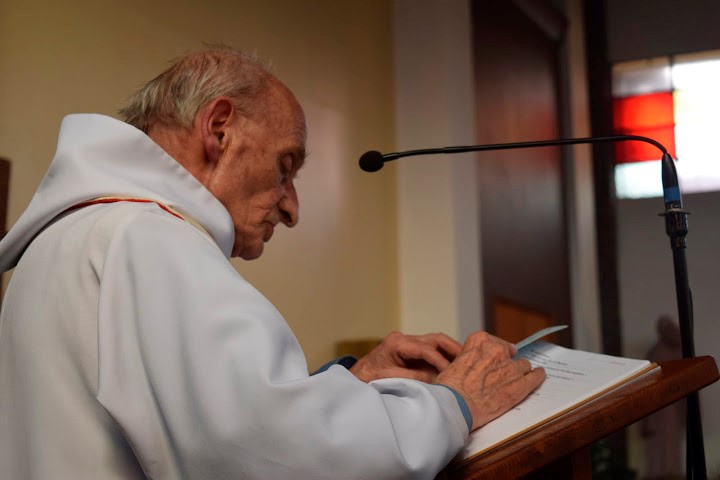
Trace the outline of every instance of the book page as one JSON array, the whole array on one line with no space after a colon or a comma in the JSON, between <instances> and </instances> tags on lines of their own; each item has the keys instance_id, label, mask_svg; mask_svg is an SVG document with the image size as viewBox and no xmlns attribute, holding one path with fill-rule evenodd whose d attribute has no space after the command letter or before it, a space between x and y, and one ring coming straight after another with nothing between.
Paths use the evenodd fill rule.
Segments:
<instances>
[{"instance_id":1,"label":"book page","mask_svg":"<svg viewBox=\"0 0 720 480\"><path fill-rule=\"evenodd\" d=\"M651 366L649 361L624 358L569 349L541 341L536 341L520 349L516 358L527 358L534 368L544 367L546 372L546 380L521 403L500 417L471 433L469 441L459 458L465 458L487 450L559 414L592 398Z\"/></svg>"}]
</instances>

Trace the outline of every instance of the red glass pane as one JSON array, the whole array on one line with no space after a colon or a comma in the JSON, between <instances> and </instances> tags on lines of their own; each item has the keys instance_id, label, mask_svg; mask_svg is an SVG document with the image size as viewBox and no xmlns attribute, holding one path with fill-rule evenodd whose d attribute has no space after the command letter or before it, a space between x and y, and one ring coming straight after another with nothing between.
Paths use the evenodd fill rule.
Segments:
<instances>
[{"instance_id":1,"label":"red glass pane","mask_svg":"<svg viewBox=\"0 0 720 480\"><path fill-rule=\"evenodd\" d=\"M649 137L664 145L670 154L675 158L674 112L672 91L613 99L614 132L620 134L639 135ZM616 163L625 163L660 159L660 153L654 146L641 142L629 142L620 142L615 145L615 157Z\"/></svg>"},{"instance_id":2,"label":"red glass pane","mask_svg":"<svg viewBox=\"0 0 720 480\"><path fill-rule=\"evenodd\" d=\"M635 141L626 141L614 143L615 163L625 163L656 160L660 160L662 153L654 146L645 142ZM625 134L638 135L648 137L657 141L664 146L673 158L676 158L674 125L668 127L660 128L638 129L630 131L622 131L616 133Z\"/></svg>"}]
</instances>

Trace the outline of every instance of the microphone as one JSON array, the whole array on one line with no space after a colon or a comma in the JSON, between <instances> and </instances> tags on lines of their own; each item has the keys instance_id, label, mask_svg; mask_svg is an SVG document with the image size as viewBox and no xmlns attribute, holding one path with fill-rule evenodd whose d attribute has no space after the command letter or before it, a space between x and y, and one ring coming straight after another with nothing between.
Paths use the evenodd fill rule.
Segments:
<instances>
[{"instance_id":1,"label":"microphone","mask_svg":"<svg viewBox=\"0 0 720 480\"><path fill-rule=\"evenodd\" d=\"M383 154L377 151L368 151L361 156L359 160L359 165L362 170L368 172L375 172L381 169L384 165L385 160Z\"/></svg>"},{"instance_id":2,"label":"microphone","mask_svg":"<svg viewBox=\"0 0 720 480\"><path fill-rule=\"evenodd\" d=\"M529 148L580 144L611 143L625 141L639 141L651 144L658 148L662 154L661 163L661 173L665 211L659 215L664 216L666 233L670 239L673 256L677 302L682 345L683 358L691 358L695 356L694 348L692 299L689 285L685 253L686 249L685 237L688 232L687 211L683 209L681 194L674 160L663 145L651 138L634 135L616 135L603 137L590 137L494 144L457 146L411 150L384 154L374 150L364 153L359 160L359 167L366 172L377 172L387 163L403 157L423 155L463 153L469 152ZM687 479L693 479L696 474L706 478L706 471L698 392L695 392L687 397Z\"/></svg>"}]
</instances>

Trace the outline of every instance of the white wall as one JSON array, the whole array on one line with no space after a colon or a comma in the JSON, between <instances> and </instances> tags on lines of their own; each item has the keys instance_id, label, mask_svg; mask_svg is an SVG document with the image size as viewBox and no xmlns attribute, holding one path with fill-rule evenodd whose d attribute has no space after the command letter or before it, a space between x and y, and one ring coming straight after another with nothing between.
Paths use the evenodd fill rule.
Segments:
<instances>
[{"instance_id":1,"label":"white wall","mask_svg":"<svg viewBox=\"0 0 720 480\"><path fill-rule=\"evenodd\" d=\"M578 145L571 148L566 164L567 214L571 301L573 328L572 336L574 348L597 352L601 351L600 313L595 213L591 145ZM564 0L564 8L568 26L564 48L566 57L563 68L567 90L565 100L569 122L563 135L567 137L590 137L590 128L584 36L582 2L578 0Z\"/></svg>"},{"instance_id":2,"label":"white wall","mask_svg":"<svg viewBox=\"0 0 720 480\"><path fill-rule=\"evenodd\" d=\"M655 321L660 314L671 314L677 320L677 311L672 256L669 241L664 229L664 219L657 214L665 209L661 198L636 200L621 200L618 205L618 252L620 287L620 307L623 341L623 351L626 356L643 357L656 340ZM720 282L720 222L717 215L720 210L720 192L686 195L684 199L685 207L690 211L687 255L689 280L693 295L696 354L720 357L720 325L718 321ZM717 471L720 466L720 404L720 384L715 383L700 392L708 471Z\"/></svg>"},{"instance_id":3,"label":"white wall","mask_svg":"<svg viewBox=\"0 0 720 480\"><path fill-rule=\"evenodd\" d=\"M717 31L720 20L720 5L717 0L607 0L608 26L608 54L611 62L641 59L674 54L716 49L720 49L720 36Z\"/></svg>"},{"instance_id":4,"label":"white wall","mask_svg":"<svg viewBox=\"0 0 720 480\"><path fill-rule=\"evenodd\" d=\"M655 339L654 324L658 314L667 313L677 316L673 276L672 257L662 218L656 214L663 210L662 199L620 200L617 207L619 297L624 354L630 356L644 356ZM607 0L608 52L611 61L635 60L657 56L716 49L720 48L720 37L717 33L717 25L720 21L720 4L715 0ZM720 238L720 193L685 195L686 206L694 213L689 217L688 254L689 278L694 298L696 353L720 356L720 324L716 319L720 306L720 256L718 249ZM720 472L720 411L716 407L720 402L720 385L714 384L700 392L708 471ZM642 466L637 455L631 455L638 469Z\"/></svg>"},{"instance_id":5,"label":"white wall","mask_svg":"<svg viewBox=\"0 0 720 480\"><path fill-rule=\"evenodd\" d=\"M459 339L482 327L479 240L479 209L475 160L471 155L413 157L399 160L383 169L397 171L399 276L401 329L408 332L441 331ZM474 143L475 133L470 7L466 0L437 1L431 0L394 0L396 130L398 150Z\"/></svg>"}]
</instances>

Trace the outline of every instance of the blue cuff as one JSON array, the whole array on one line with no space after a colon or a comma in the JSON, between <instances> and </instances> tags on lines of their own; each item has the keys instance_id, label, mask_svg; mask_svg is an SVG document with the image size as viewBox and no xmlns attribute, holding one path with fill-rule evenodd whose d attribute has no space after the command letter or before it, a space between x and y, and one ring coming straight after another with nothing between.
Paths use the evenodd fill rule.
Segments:
<instances>
[{"instance_id":1,"label":"blue cuff","mask_svg":"<svg viewBox=\"0 0 720 480\"><path fill-rule=\"evenodd\" d=\"M468 406L465 400L457 391L450 387L446 385L442 384L433 384L446 388L452 392L456 399L466 422L470 432L472 429L472 417Z\"/></svg>"},{"instance_id":2,"label":"blue cuff","mask_svg":"<svg viewBox=\"0 0 720 480\"><path fill-rule=\"evenodd\" d=\"M324 372L334 365L338 364L344 367L349 370L357 361L355 357L348 355L335 359L328 362L312 373L311 375L313 375Z\"/></svg>"}]
</instances>

